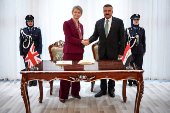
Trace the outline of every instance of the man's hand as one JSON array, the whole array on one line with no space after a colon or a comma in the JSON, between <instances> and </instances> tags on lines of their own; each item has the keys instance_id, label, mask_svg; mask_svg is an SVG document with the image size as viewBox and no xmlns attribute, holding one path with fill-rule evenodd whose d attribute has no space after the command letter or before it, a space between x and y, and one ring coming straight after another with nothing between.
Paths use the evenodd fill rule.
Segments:
<instances>
[{"instance_id":1,"label":"man's hand","mask_svg":"<svg viewBox=\"0 0 170 113\"><path fill-rule=\"evenodd\" d=\"M89 45L89 40L87 39L85 39L81 41L82 44L86 46Z\"/></svg>"},{"instance_id":2,"label":"man's hand","mask_svg":"<svg viewBox=\"0 0 170 113\"><path fill-rule=\"evenodd\" d=\"M19 55L23 57L25 56L23 55Z\"/></svg>"},{"instance_id":3,"label":"man's hand","mask_svg":"<svg viewBox=\"0 0 170 113\"><path fill-rule=\"evenodd\" d=\"M87 46L88 45L90 44L89 39L85 39L83 40L87 42Z\"/></svg>"},{"instance_id":4,"label":"man's hand","mask_svg":"<svg viewBox=\"0 0 170 113\"><path fill-rule=\"evenodd\" d=\"M122 59L122 55L118 55L119 60L121 57Z\"/></svg>"},{"instance_id":5,"label":"man's hand","mask_svg":"<svg viewBox=\"0 0 170 113\"><path fill-rule=\"evenodd\" d=\"M143 57L145 54L146 53L143 53Z\"/></svg>"}]
</instances>

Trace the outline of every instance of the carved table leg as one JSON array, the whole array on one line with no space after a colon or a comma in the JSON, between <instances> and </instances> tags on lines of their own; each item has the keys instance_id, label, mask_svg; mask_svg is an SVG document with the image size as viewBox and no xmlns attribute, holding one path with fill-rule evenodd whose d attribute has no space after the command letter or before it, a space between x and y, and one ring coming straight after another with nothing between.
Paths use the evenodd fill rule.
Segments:
<instances>
[{"instance_id":1,"label":"carved table leg","mask_svg":"<svg viewBox=\"0 0 170 113\"><path fill-rule=\"evenodd\" d=\"M28 81L26 81L26 75L22 74L21 87L21 94L25 105L26 113L30 113L30 105L28 93L27 86Z\"/></svg>"},{"instance_id":2,"label":"carved table leg","mask_svg":"<svg viewBox=\"0 0 170 113\"><path fill-rule=\"evenodd\" d=\"M126 94L126 90L127 80L123 80L123 85L122 94L124 102L126 102L127 99Z\"/></svg>"},{"instance_id":3,"label":"carved table leg","mask_svg":"<svg viewBox=\"0 0 170 113\"><path fill-rule=\"evenodd\" d=\"M52 95L53 87L53 80L49 82L50 84L50 95Z\"/></svg>"},{"instance_id":4,"label":"carved table leg","mask_svg":"<svg viewBox=\"0 0 170 113\"><path fill-rule=\"evenodd\" d=\"M140 106L140 102L141 102L142 96L143 95L143 91L144 91L144 81L143 81L143 77L142 78L139 78L138 85L137 85L137 94L136 94L135 109L134 110L135 113L139 113L139 106ZM142 80L141 80L142 79Z\"/></svg>"},{"instance_id":5,"label":"carved table leg","mask_svg":"<svg viewBox=\"0 0 170 113\"><path fill-rule=\"evenodd\" d=\"M42 81L38 81L39 85L40 96L39 99L39 103L42 103L43 97L43 92Z\"/></svg>"}]
</instances>

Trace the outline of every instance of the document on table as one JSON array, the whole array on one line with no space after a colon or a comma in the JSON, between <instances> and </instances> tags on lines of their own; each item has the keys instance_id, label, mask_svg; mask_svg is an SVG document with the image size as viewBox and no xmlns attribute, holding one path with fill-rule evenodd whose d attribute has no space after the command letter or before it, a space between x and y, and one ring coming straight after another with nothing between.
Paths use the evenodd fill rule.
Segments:
<instances>
[{"instance_id":1,"label":"document on table","mask_svg":"<svg viewBox=\"0 0 170 113\"><path fill-rule=\"evenodd\" d=\"M56 61L56 65L64 66L67 65L72 65L72 61Z\"/></svg>"},{"instance_id":2,"label":"document on table","mask_svg":"<svg viewBox=\"0 0 170 113\"><path fill-rule=\"evenodd\" d=\"M84 65L93 65L95 62L96 61L91 59L89 60L81 60L77 63L79 64Z\"/></svg>"}]
</instances>

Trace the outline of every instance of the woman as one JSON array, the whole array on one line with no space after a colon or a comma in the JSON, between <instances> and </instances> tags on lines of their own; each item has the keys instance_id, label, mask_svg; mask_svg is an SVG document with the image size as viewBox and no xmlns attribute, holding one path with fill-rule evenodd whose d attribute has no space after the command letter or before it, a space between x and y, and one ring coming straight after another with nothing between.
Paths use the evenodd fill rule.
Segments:
<instances>
[{"instance_id":1,"label":"woman","mask_svg":"<svg viewBox=\"0 0 170 113\"><path fill-rule=\"evenodd\" d=\"M84 49L83 48L86 43L83 39L83 26L80 22L79 24L79 19L81 16L83 11L81 7L79 6L75 6L74 8L73 6L72 12L73 18L72 18L69 20L64 22L63 29L65 36L65 42L63 50L64 56L63 55L63 60L82 60L83 58ZM61 80L60 83L59 98L60 102L64 103L66 98L67 100L68 98L70 86L70 82L65 80ZM80 94L79 96L80 86L80 82L72 82L71 88L71 95L76 98L81 99Z\"/></svg>"},{"instance_id":2,"label":"woman","mask_svg":"<svg viewBox=\"0 0 170 113\"><path fill-rule=\"evenodd\" d=\"M137 69L142 69L143 59L143 55L144 57L146 49L145 38L145 32L144 28L140 27L139 26L139 22L140 16L139 14L136 14L132 15L130 19L131 19L131 27L127 28L125 34L125 43L127 46L127 42L130 42L131 50L133 58L132 62L130 63L134 65L133 66L137 67ZM129 86L132 86L132 82L137 85L136 81L134 80L128 80L129 84Z\"/></svg>"},{"instance_id":3,"label":"woman","mask_svg":"<svg viewBox=\"0 0 170 113\"><path fill-rule=\"evenodd\" d=\"M28 62L25 62L26 55L28 54L28 50L29 51L32 44L33 42L35 46L36 51L37 49L38 54L41 54L42 52L42 43L41 30L39 28L35 27L34 26L34 17L31 15L27 15L25 18L27 27L24 28L20 30L20 55L23 57L25 65L25 68L28 68ZM29 86L36 86L37 84L37 80L34 80L29 82ZM39 58L41 57L39 56L38 56Z\"/></svg>"}]
</instances>

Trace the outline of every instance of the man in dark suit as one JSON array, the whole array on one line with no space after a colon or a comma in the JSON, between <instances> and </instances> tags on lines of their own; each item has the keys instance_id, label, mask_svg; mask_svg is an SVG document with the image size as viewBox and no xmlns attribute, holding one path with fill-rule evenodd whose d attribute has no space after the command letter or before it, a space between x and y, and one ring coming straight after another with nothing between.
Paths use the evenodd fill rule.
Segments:
<instances>
[{"instance_id":1,"label":"man in dark suit","mask_svg":"<svg viewBox=\"0 0 170 113\"><path fill-rule=\"evenodd\" d=\"M113 10L112 6L110 4L106 4L103 8L105 18L103 18L97 21L95 25L95 29L93 35L88 39L86 39L87 43L87 44L92 43L92 42L97 40L99 36L99 41L98 50L99 60L116 60L119 58L121 58L124 52L124 25L122 20L114 17L112 16ZM103 79L102 78L100 88L101 86L101 91L96 94L95 97L99 97L107 94L107 79ZM109 79L108 86L108 92L110 96L110 97L114 97L115 95L114 93L115 81Z\"/></svg>"}]
</instances>

